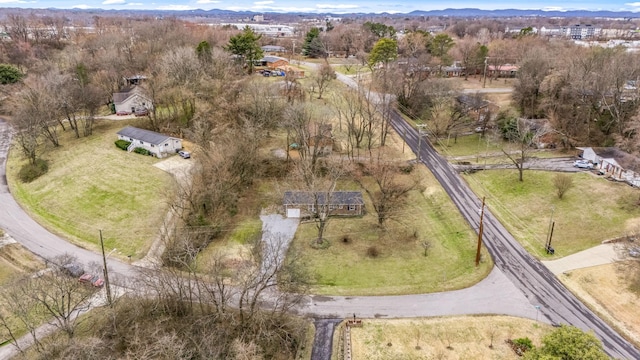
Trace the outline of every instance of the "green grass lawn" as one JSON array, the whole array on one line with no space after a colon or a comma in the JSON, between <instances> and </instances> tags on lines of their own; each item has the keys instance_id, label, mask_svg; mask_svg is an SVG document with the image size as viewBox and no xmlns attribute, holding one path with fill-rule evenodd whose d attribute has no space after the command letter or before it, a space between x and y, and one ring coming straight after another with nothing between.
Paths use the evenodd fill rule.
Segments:
<instances>
[{"instance_id":1,"label":"green grass lawn","mask_svg":"<svg viewBox=\"0 0 640 360\"><path fill-rule=\"evenodd\" d=\"M454 157L469 157L472 162L477 160L482 163L485 157L501 157L506 163L511 161L502 153L502 149L512 152L518 150L518 147L501 139L491 135L482 137L480 133L470 135L460 136L456 139L452 138L441 138L436 142L432 137L430 140L438 152L444 156L449 158ZM543 149L538 150L532 150L529 154L530 157L544 158L563 157L575 155L560 149L555 150Z\"/></svg>"},{"instance_id":2,"label":"green grass lawn","mask_svg":"<svg viewBox=\"0 0 640 360\"><path fill-rule=\"evenodd\" d=\"M302 257L302 261L308 265L313 277L312 293L339 295L369 295L422 293L443 291L467 287L479 281L487 275L493 264L489 261L483 262L477 269L474 264L476 236L464 221L446 194L426 169L421 169L421 177L425 190L410 192L407 205L397 211L398 221L390 222L387 230L380 230L377 225L377 219L369 198L365 196L367 214L361 217L330 220L324 237L332 243L327 249L315 249L310 246L318 234L314 223L301 224L292 245L291 252ZM368 249L375 246L380 254L375 258L368 255ZM422 245L422 241L429 241L431 246L426 257ZM346 237L350 239L346 242L342 241Z\"/></svg>"},{"instance_id":3,"label":"green grass lawn","mask_svg":"<svg viewBox=\"0 0 640 360\"><path fill-rule=\"evenodd\" d=\"M129 121L97 121L92 136L75 139L69 130L61 135L61 147L49 150L41 157L49 161L49 172L31 183L22 183L17 178L18 171L25 161L15 146L11 153L7 167L7 173L12 193L23 207L42 224L51 230L80 245L97 250L99 245L99 230L103 230L106 249L117 249L113 256L131 256L135 259L144 256L151 242L158 232L162 221L167 212L173 181L171 175L151 165L162 160L123 151L115 147L116 133L124 126L145 120L136 119Z\"/></svg>"},{"instance_id":4,"label":"green grass lawn","mask_svg":"<svg viewBox=\"0 0 640 360\"><path fill-rule=\"evenodd\" d=\"M544 247L548 232L552 213L555 224L552 241L552 245L556 251L555 257L562 257L598 245L604 240L619 237L637 229L640 219L640 207L636 204L640 194L639 190L622 183L614 183L588 173L571 173L574 185L562 200L558 199L552 180L556 173L541 171L525 171L523 183L518 181L518 174L515 170L494 170L477 172L471 175L463 175L474 191L480 196L486 196L487 205L521 244L531 253L538 257L547 258Z\"/></svg>"}]
</instances>

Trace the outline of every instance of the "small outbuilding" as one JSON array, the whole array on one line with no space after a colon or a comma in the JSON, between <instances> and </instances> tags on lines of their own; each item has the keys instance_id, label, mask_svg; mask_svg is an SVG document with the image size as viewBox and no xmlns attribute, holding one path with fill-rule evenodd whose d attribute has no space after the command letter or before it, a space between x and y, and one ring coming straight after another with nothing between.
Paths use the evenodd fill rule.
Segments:
<instances>
[{"instance_id":1,"label":"small outbuilding","mask_svg":"<svg viewBox=\"0 0 640 360\"><path fill-rule=\"evenodd\" d=\"M156 157L163 158L168 155L173 154L182 149L182 139L151 131L130 126L128 126L117 132L118 140L124 140L131 143L127 150L130 152L137 148L143 148L147 150Z\"/></svg>"},{"instance_id":2,"label":"small outbuilding","mask_svg":"<svg viewBox=\"0 0 640 360\"><path fill-rule=\"evenodd\" d=\"M364 214L364 200L361 192L357 191L338 191L328 192L294 191L285 191L283 199L283 205L286 216L292 218L296 218L308 216L313 216L318 213L317 208L324 206L328 206L328 216L359 216Z\"/></svg>"}]
</instances>

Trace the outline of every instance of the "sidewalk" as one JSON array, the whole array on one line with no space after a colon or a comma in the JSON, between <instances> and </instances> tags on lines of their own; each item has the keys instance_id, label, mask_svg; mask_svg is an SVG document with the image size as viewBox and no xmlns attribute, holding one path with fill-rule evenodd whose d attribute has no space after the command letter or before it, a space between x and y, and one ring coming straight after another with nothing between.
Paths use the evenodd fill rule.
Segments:
<instances>
[{"instance_id":1,"label":"sidewalk","mask_svg":"<svg viewBox=\"0 0 640 360\"><path fill-rule=\"evenodd\" d=\"M546 266L550 271L556 275L562 274L564 272L576 269L608 264L620 260L615 250L614 244L602 244L592 248L573 254L557 260L546 261L542 261L542 264Z\"/></svg>"}]
</instances>

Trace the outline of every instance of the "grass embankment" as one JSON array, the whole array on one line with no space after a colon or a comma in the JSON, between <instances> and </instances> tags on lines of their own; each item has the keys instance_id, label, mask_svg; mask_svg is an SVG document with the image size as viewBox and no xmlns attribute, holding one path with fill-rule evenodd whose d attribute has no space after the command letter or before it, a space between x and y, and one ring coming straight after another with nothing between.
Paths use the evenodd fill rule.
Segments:
<instances>
[{"instance_id":1,"label":"grass embankment","mask_svg":"<svg viewBox=\"0 0 640 360\"><path fill-rule=\"evenodd\" d=\"M518 357L504 340L528 337L536 345L540 345L541 338L552 329L550 326L541 324L532 320L503 316L468 316L466 317L450 317L388 320L376 319L364 319L362 327L351 327L352 354L354 359L384 360L391 359L518 359ZM342 325L334 335L338 336L342 335ZM335 337L335 341L341 341Z\"/></svg>"},{"instance_id":2,"label":"grass embankment","mask_svg":"<svg viewBox=\"0 0 640 360\"><path fill-rule=\"evenodd\" d=\"M390 221L385 231L379 228L373 206L369 197L365 195L367 214L362 217L330 220L324 237L332 244L327 249L313 249L310 245L318 235L314 223L300 224L291 248L308 265L313 277L312 293L340 295L368 295L422 293L451 290L470 286L486 276L492 267L491 261L483 262L477 269L474 265L476 236L464 221L444 191L430 173L424 168L417 167L414 171L419 172L423 191L415 190L409 193L406 205L396 211L397 221ZM345 190L359 189L358 185L345 183L339 188ZM423 244L426 240L431 245L425 257ZM375 248L378 255L371 255L370 248Z\"/></svg>"},{"instance_id":3,"label":"grass embankment","mask_svg":"<svg viewBox=\"0 0 640 360\"><path fill-rule=\"evenodd\" d=\"M626 277L629 271L637 271L637 267L622 266L618 263L614 263L569 271L559 275L559 280L602 318L637 346L640 346L640 308L637 304L639 294L630 289L630 282Z\"/></svg>"},{"instance_id":4,"label":"grass embankment","mask_svg":"<svg viewBox=\"0 0 640 360\"><path fill-rule=\"evenodd\" d=\"M589 173L570 173L574 185L561 200L557 197L552 178L558 173L541 171L525 171L523 183L518 181L518 174L516 170L490 170L464 176L475 193L487 197L487 205L521 244L531 253L539 257L548 257L543 249L549 230L552 213L555 224L552 241L552 246L556 249L555 257L565 256L598 245L604 240L622 236L635 229L640 222L640 209L637 204L638 190L621 183L611 182Z\"/></svg>"},{"instance_id":5,"label":"grass embankment","mask_svg":"<svg viewBox=\"0 0 640 360\"><path fill-rule=\"evenodd\" d=\"M99 230L102 229L106 249L117 249L116 254L123 256L131 255L135 259L144 256L153 238L157 234L168 209L168 196L174 183L170 175L151 165L162 160L120 150L114 144L117 132L126 125L138 123L145 120L136 119L125 121L113 121L101 120L96 122L92 136L75 139L71 131L61 132L60 139L61 147L47 149L41 157L49 162L49 172L31 183L21 183L16 176L20 168L26 161L15 147L11 153L7 165L7 174L13 195L22 206L44 226L81 246L97 250L99 245Z\"/></svg>"},{"instance_id":6,"label":"grass embankment","mask_svg":"<svg viewBox=\"0 0 640 360\"><path fill-rule=\"evenodd\" d=\"M26 274L34 273L44 267L43 262L20 245L15 243L0 247L0 292L4 291L15 280ZM6 304L0 302L0 313L5 316L13 331L16 336L20 336L28 332L25 325L16 318L7 313ZM10 336L7 332L6 328L0 326L0 346L9 341ZM5 346L11 346L6 343Z\"/></svg>"}]
</instances>

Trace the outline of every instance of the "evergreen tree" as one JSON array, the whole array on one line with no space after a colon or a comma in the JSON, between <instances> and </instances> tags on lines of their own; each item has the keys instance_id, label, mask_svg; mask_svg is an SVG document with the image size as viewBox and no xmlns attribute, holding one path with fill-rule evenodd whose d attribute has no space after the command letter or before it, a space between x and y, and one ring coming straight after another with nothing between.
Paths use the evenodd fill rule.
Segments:
<instances>
[{"instance_id":1,"label":"evergreen tree","mask_svg":"<svg viewBox=\"0 0 640 360\"><path fill-rule=\"evenodd\" d=\"M303 45L302 54L308 57L315 58L320 58L318 57L327 58L328 54L323 43L320 38L320 29L315 27L306 33L305 41Z\"/></svg>"},{"instance_id":2,"label":"evergreen tree","mask_svg":"<svg viewBox=\"0 0 640 360\"><path fill-rule=\"evenodd\" d=\"M263 52L259 44L259 41L263 35L256 34L249 26L245 26L243 32L230 38L229 42L225 49L233 54L238 56L243 60L243 64L248 67L248 72L250 75L253 71L254 65L254 61L263 58Z\"/></svg>"}]
</instances>

